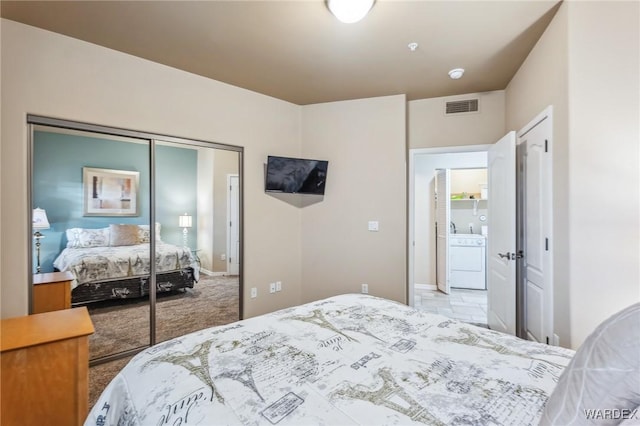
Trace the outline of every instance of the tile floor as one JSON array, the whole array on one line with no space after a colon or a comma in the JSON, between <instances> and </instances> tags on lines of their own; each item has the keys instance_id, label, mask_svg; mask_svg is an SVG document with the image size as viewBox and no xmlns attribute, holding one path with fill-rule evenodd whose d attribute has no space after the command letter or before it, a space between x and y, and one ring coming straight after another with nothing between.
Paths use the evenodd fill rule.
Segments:
<instances>
[{"instance_id":1,"label":"tile floor","mask_svg":"<svg viewBox=\"0 0 640 426\"><path fill-rule=\"evenodd\" d=\"M429 312L436 313L463 321L486 325L487 323L487 294L486 290L455 289L451 289L451 293L448 295L438 291L429 290L416 286L414 296L415 304L415 308Z\"/></svg>"}]
</instances>

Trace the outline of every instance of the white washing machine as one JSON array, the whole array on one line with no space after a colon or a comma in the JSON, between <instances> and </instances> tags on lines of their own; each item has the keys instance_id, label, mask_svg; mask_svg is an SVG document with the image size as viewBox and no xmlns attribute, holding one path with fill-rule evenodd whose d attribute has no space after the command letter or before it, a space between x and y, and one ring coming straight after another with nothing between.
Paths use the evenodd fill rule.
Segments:
<instances>
[{"instance_id":1,"label":"white washing machine","mask_svg":"<svg viewBox=\"0 0 640 426\"><path fill-rule=\"evenodd\" d=\"M475 234L451 234L449 240L450 287L455 288L478 289L486 289L486 240L483 235Z\"/></svg>"}]
</instances>

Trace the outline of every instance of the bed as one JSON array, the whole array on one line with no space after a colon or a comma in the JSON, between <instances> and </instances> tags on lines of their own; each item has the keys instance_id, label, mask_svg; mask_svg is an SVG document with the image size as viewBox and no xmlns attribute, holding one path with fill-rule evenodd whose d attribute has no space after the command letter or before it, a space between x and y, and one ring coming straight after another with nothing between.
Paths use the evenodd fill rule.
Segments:
<instances>
[{"instance_id":1,"label":"bed","mask_svg":"<svg viewBox=\"0 0 640 426\"><path fill-rule=\"evenodd\" d=\"M398 303L368 295L346 294L222 326L206 329L159 344L136 355L107 386L89 414L85 425L247 424L256 425L381 425L404 424L457 425L537 425L546 401L574 354L571 350L539 344L414 309Z\"/></svg>"},{"instance_id":2,"label":"bed","mask_svg":"<svg viewBox=\"0 0 640 426\"><path fill-rule=\"evenodd\" d=\"M54 268L59 271L69 271L73 275L71 299L74 306L96 301L142 297L149 294L150 254L149 227L145 225L110 225L109 227L96 229L71 228L66 231L67 245L54 261ZM155 244L156 252L156 292L167 292L187 288L192 288L198 279L199 265L189 248L166 243L160 239L160 227L157 223Z\"/></svg>"}]
</instances>

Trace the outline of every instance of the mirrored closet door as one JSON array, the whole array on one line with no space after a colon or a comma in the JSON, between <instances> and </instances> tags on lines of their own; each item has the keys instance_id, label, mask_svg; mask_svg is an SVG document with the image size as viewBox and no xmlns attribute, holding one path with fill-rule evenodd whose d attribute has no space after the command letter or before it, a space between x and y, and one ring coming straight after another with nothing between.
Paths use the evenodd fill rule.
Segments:
<instances>
[{"instance_id":1,"label":"mirrored closet door","mask_svg":"<svg viewBox=\"0 0 640 426\"><path fill-rule=\"evenodd\" d=\"M150 345L205 328L238 320L241 314L241 177L242 149L206 142L164 137L139 132L29 116L31 132L31 193L32 229L29 236L33 247L30 289L31 312L87 306L96 331L90 338L90 360L95 363L130 355ZM52 292L55 287L63 299Z\"/></svg>"},{"instance_id":2,"label":"mirrored closet door","mask_svg":"<svg viewBox=\"0 0 640 426\"><path fill-rule=\"evenodd\" d=\"M155 172L156 180L155 190L156 220L166 228L163 239L156 239L156 252L162 252L166 245L181 247L181 275L194 274L187 279L194 284L183 292L173 293L168 292L158 293L156 301L156 341L160 342L211 326L225 324L239 319L239 233L232 233L239 230L239 187L240 153L212 147L206 144L188 143L176 143L157 140L154 145ZM157 288L161 289L169 279L165 279L157 273ZM172 266L170 259L160 260L159 266L168 268Z\"/></svg>"}]
</instances>

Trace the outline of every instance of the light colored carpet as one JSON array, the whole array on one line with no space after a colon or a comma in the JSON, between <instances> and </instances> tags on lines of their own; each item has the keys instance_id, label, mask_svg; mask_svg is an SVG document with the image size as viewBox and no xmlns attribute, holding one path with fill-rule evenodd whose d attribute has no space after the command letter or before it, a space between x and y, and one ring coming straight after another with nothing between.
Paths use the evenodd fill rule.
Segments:
<instances>
[{"instance_id":1,"label":"light colored carpet","mask_svg":"<svg viewBox=\"0 0 640 426\"><path fill-rule=\"evenodd\" d=\"M237 276L225 277L213 277L201 275L199 282L195 284L194 288L168 295L158 296L156 306L156 341L160 342L208 327L227 324L239 320L239 281ZM119 303L98 303L87 306L96 331L89 339L90 360L149 345L149 303L147 298L132 300L124 300ZM89 373L90 403L91 408L104 388L131 357L90 367Z\"/></svg>"}]
</instances>

